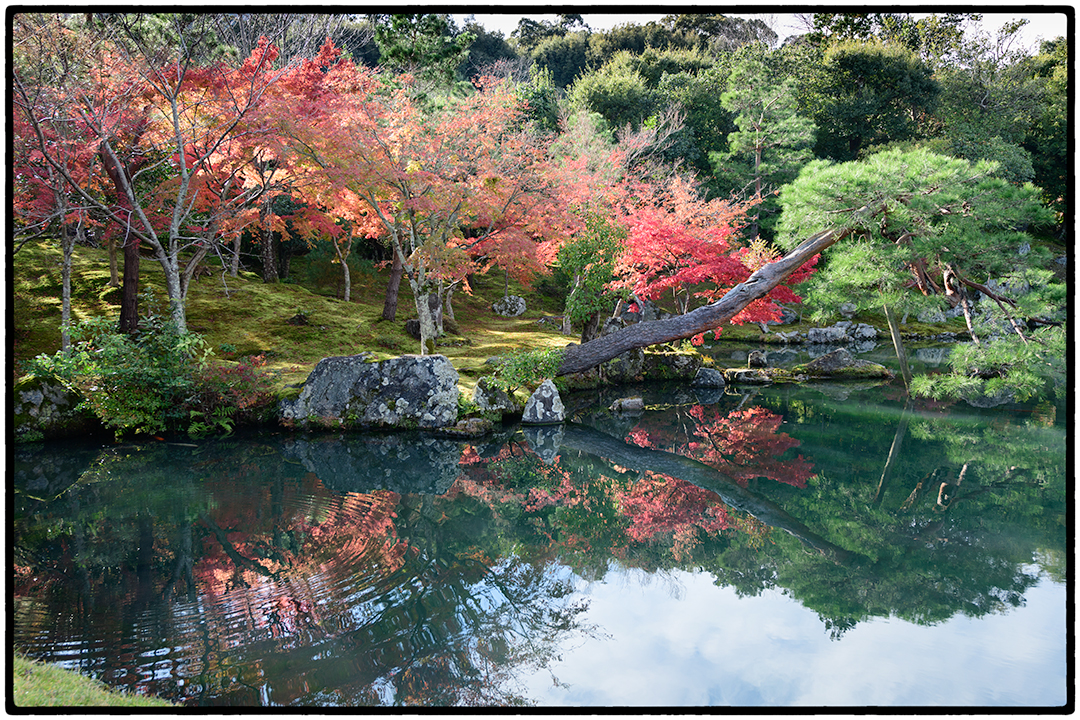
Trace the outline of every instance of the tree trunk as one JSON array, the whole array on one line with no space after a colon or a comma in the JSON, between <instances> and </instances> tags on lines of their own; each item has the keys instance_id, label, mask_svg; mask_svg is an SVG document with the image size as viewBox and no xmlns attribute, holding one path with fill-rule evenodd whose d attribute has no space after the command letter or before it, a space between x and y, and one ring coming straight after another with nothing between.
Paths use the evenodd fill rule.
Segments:
<instances>
[{"instance_id":1,"label":"tree trunk","mask_svg":"<svg viewBox=\"0 0 1080 720\"><path fill-rule=\"evenodd\" d=\"M436 334L436 329L430 303L430 293L426 291L421 291L417 283L412 282L421 335L420 344L420 355L426 355L434 353L434 341Z\"/></svg>"},{"instance_id":2,"label":"tree trunk","mask_svg":"<svg viewBox=\"0 0 1080 720\"><path fill-rule=\"evenodd\" d=\"M65 224L61 237L62 251L62 296L61 325L61 349L66 350L70 347L71 301L71 274L73 250L75 242L83 232L82 218L80 217L75 235L68 234ZM62 218L66 215L66 203L61 197L60 201L63 205Z\"/></svg>"},{"instance_id":3,"label":"tree trunk","mask_svg":"<svg viewBox=\"0 0 1080 720\"><path fill-rule=\"evenodd\" d=\"M392 249L393 261L390 275L386 291L382 316L383 320L392 321L395 319L398 302L398 297L400 285L403 274L403 264L400 255L396 250Z\"/></svg>"},{"instance_id":4,"label":"tree trunk","mask_svg":"<svg viewBox=\"0 0 1080 720\"><path fill-rule=\"evenodd\" d=\"M585 323L583 327L581 338L581 343L584 344L596 338L599 334L600 320L600 316L599 312L593 312Z\"/></svg>"},{"instance_id":5,"label":"tree trunk","mask_svg":"<svg viewBox=\"0 0 1080 720\"><path fill-rule=\"evenodd\" d=\"M905 388L910 392L912 380L912 374L907 359L906 351L903 345L898 324L895 315L886 303L884 310L889 327L892 340L894 347L900 366L903 379L905 384Z\"/></svg>"},{"instance_id":6,"label":"tree trunk","mask_svg":"<svg viewBox=\"0 0 1080 720\"><path fill-rule=\"evenodd\" d=\"M233 252L230 264L230 275L235 278L238 276L241 246L241 233L238 232L233 242Z\"/></svg>"},{"instance_id":7,"label":"tree trunk","mask_svg":"<svg viewBox=\"0 0 1080 720\"><path fill-rule=\"evenodd\" d=\"M138 327L138 289L140 256L139 251L139 239L128 232L123 246L124 260L121 306L119 322L119 331L125 333L133 333Z\"/></svg>"},{"instance_id":8,"label":"tree trunk","mask_svg":"<svg viewBox=\"0 0 1080 720\"><path fill-rule=\"evenodd\" d=\"M262 278L264 283L269 284L279 282L278 267L278 260L269 216L271 211L268 200L262 207L260 221L260 252L262 268Z\"/></svg>"},{"instance_id":9,"label":"tree trunk","mask_svg":"<svg viewBox=\"0 0 1080 720\"><path fill-rule=\"evenodd\" d=\"M889 482L899 456L900 449L907 430L911 402L909 398L905 406L891 446L884 469L874 496L870 504L875 507L881 503L885 489Z\"/></svg>"},{"instance_id":10,"label":"tree trunk","mask_svg":"<svg viewBox=\"0 0 1080 720\"><path fill-rule=\"evenodd\" d=\"M774 503L741 486L736 480L701 462L665 451L632 445L593 429L568 423L564 428L562 447L582 451L602 457L618 465L640 471L646 470L680 479L716 493L726 505L738 511L745 512L767 525L788 532L809 547L840 564L864 560L856 554L835 545L812 531L809 527Z\"/></svg>"},{"instance_id":11,"label":"tree trunk","mask_svg":"<svg viewBox=\"0 0 1080 720\"><path fill-rule=\"evenodd\" d=\"M107 286L117 288L121 286L118 269L116 241L116 237L110 234L107 244L109 264L110 278Z\"/></svg>"},{"instance_id":12,"label":"tree trunk","mask_svg":"<svg viewBox=\"0 0 1080 720\"><path fill-rule=\"evenodd\" d=\"M828 229L810 237L784 257L758 269L747 280L733 288L719 300L677 317L637 323L581 345L571 346L566 349L556 376L585 371L631 349L688 338L720 326L756 299L763 297L811 258L848 235L852 231ZM857 214L874 215L879 205L862 208Z\"/></svg>"}]
</instances>

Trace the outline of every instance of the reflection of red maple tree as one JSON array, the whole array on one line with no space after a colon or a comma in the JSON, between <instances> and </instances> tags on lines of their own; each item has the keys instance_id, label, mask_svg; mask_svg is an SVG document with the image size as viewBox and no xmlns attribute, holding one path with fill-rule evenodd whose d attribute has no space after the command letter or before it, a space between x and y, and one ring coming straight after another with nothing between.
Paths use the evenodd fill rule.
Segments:
<instances>
[{"instance_id":1,"label":"reflection of red maple tree","mask_svg":"<svg viewBox=\"0 0 1080 720\"><path fill-rule=\"evenodd\" d=\"M629 489L617 494L620 510L631 521L626 533L635 541L642 542L670 532L675 540L673 552L677 560L682 560L699 541L698 530L714 536L734 526L728 515L727 509L715 492L701 488L686 481L649 472L632 484Z\"/></svg>"},{"instance_id":2,"label":"reflection of red maple tree","mask_svg":"<svg viewBox=\"0 0 1080 720\"><path fill-rule=\"evenodd\" d=\"M687 411L692 423L687 429L685 441L674 440L664 444L673 452L698 460L733 478L743 485L753 478L765 477L803 489L813 473L811 464L800 455L793 459L781 460L780 456L790 449L799 446L799 441L778 430L783 421L781 416L761 407L732 411L724 416L716 407L695 405ZM649 429L639 425L628 434L629 441L643 447L658 447L663 431Z\"/></svg>"}]
</instances>

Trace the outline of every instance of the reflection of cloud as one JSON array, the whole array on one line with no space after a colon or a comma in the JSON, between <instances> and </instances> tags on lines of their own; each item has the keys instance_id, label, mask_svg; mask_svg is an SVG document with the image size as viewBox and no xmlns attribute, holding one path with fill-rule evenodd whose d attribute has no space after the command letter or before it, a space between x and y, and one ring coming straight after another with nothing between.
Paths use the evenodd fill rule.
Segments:
<instances>
[{"instance_id":1,"label":"reflection of cloud","mask_svg":"<svg viewBox=\"0 0 1080 720\"><path fill-rule=\"evenodd\" d=\"M580 586L591 602L586 621L596 623L609 638L592 640L567 653L550 669L571 686L567 689L553 687L547 674L535 677L530 694L542 705L667 706L719 705L770 706L1045 706L1065 703L1065 586L1044 580L1026 593L1026 606L979 619L959 617L929 628L894 619L880 619L861 623L837 641L831 641L816 613L774 590L753 598L738 598L731 588L716 587L710 574L676 572L683 592L673 598L668 583L633 583L641 574L613 568L603 581Z\"/></svg>"}]
</instances>

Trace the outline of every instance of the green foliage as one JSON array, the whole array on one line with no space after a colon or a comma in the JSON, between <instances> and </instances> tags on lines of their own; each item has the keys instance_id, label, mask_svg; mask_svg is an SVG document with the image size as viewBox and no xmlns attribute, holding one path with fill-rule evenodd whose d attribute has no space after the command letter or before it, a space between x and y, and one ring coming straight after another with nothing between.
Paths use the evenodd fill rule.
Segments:
<instances>
[{"instance_id":1,"label":"green foliage","mask_svg":"<svg viewBox=\"0 0 1080 720\"><path fill-rule=\"evenodd\" d=\"M148 433L160 432L185 417L183 407L194 391L193 373L204 363L207 352L203 338L194 333L180 333L172 320L164 318L155 307L152 293L146 292L142 303L150 312L141 320L139 331L130 335L117 332L113 321L102 317L81 321L72 327L72 346L51 356L40 355L27 364L29 372L53 377L84 397L79 407L86 408L119 435L125 432Z\"/></svg>"},{"instance_id":2,"label":"green foliage","mask_svg":"<svg viewBox=\"0 0 1080 720\"><path fill-rule=\"evenodd\" d=\"M567 92L570 109L595 112L603 116L612 127L619 128L628 125L637 129L645 119L656 113L659 107L657 96L644 77L632 67L630 53L621 53L602 67L577 79Z\"/></svg>"},{"instance_id":3,"label":"green foliage","mask_svg":"<svg viewBox=\"0 0 1080 720\"><path fill-rule=\"evenodd\" d=\"M812 79L813 85L809 87L811 102L804 105L819 129L815 152L818 157L827 157L842 161L858 158L863 147L916 137L921 130L920 123L936 105L939 89L930 67L911 51L902 46L877 43L844 42L830 46L824 53L822 74Z\"/></svg>"},{"instance_id":4,"label":"green foliage","mask_svg":"<svg viewBox=\"0 0 1080 720\"><path fill-rule=\"evenodd\" d=\"M262 356L254 356L241 359L237 364L202 363L193 373L194 391L188 403L193 424L189 429L190 434L212 432L216 427L231 432L231 421L238 419L249 421L263 420L278 406L275 391L277 384L277 374L266 369L266 359Z\"/></svg>"},{"instance_id":5,"label":"green foliage","mask_svg":"<svg viewBox=\"0 0 1080 720\"><path fill-rule=\"evenodd\" d=\"M936 399L959 398L978 400L986 398L1021 402L1053 392L1059 393L1065 390L1068 376L1066 330L1062 327L1046 327L1035 332L1025 341L1014 333L978 344L970 343L959 344L952 349L948 360L951 372L944 374L915 376L912 388L914 394Z\"/></svg>"},{"instance_id":6,"label":"green foliage","mask_svg":"<svg viewBox=\"0 0 1080 720\"><path fill-rule=\"evenodd\" d=\"M562 89L568 87L585 72L587 65L587 40L584 33L572 33L564 35L552 36L540 42L532 52L531 56L536 67L550 72L555 87Z\"/></svg>"},{"instance_id":7,"label":"green foliage","mask_svg":"<svg viewBox=\"0 0 1080 720\"><path fill-rule=\"evenodd\" d=\"M215 435L227 436L231 434L233 430L234 421L232 417L235 409L224 406L219 406L210 414L197 410L190 410L191 423L188 428L188 433L193 439Z\"/></svg>"},{"instance_id":8,"label":"green foliage","mask_svg":"<svg viewBox=\"0 0 1080 720\"><path fill-rule=\"evenodd\" d=\"M456 34L448 14L422 14L396 14L377 20L375 27L375 39L380 51L380 64L402 72L414 73L427 80L444 85L453 83L456 69L468 58L470 46L476 38L471 32Z\"/></svg>"},{"instance_id":9,"label":"green foliage","mask_svg":"<svg viewBox=\"0 0 1080 720\"><path fill-rule=\"evenodd\" d=\"M519 351L502 356L497 364L493 379L494 383L511 394L520 388L529 388L536 387L546 379L553 378L562 362L564 351L561 347L544 349Z\"/></svg>"},{"instance_id":10,"label":"green foliage","mask_svg":"<svg viewBox=\"0 0 1080 720\"><path fill-rule=\"evenodd\" d=\"M570 292L566 299L565 311L573 323L585 323L594 313L610 310L612 301L617 295L606 290L606 286L613 280L614 263L622 251L626 230L615 224L608 218L595 213L585 213L585 229L563 245L558 254L559 267L572 278Z\"/></svg>"},{"instance_id":11,"label":"green foliage","mask_svg":"<svg viewBox=\"0 0 1080 720\"><path fill-rule=\"evenodd\" d=\"M769 237L775 221L779 203L771 193L794 178L799 169L811 159L816 127L811 121L797 113L794 81L788 77L778 82L759 54L741 51L727 83L729 88L721 97L721 107L735 115L737 130L728 134L728 153L710 153L716 175L733 188L742 187L759 198L768 196L756 210L765 227Z\"/></svg>"}]
</instances>

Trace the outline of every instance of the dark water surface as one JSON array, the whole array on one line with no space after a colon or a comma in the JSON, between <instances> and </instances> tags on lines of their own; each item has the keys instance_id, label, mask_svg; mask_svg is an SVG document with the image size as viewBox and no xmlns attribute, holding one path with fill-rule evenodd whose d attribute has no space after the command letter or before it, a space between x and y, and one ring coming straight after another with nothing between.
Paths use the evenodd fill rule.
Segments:
<instances>
[{"instance_id":1,"label":"dark water surface","mask_svg":"<svg viewBox=\"0 0 1080 720\"><path fill-rule=\"evenodd\" d=\"M14 463L12 642L18 652L93 675L118 688L161 696L191 706L515 705L638 706L1059 706L1066 702L1067 479L1064 413L1052 405L982 411L962 403L907 402L896 386L841 384L695 394L674 388L641 387L648 409L638 416L617 416L602 408L627 391L565 398L575 422L553 429L518 428L476 443L411 435L293 435L270 433L212 441L111 445L70 443L16 447Z\"/></svg>"}]
</instances>

